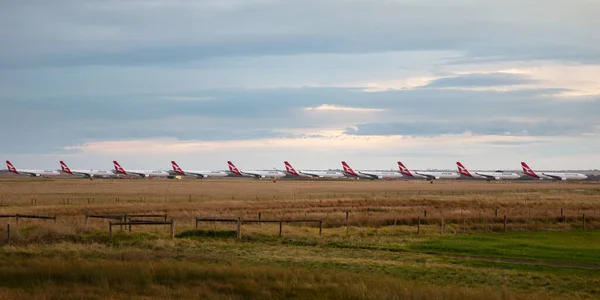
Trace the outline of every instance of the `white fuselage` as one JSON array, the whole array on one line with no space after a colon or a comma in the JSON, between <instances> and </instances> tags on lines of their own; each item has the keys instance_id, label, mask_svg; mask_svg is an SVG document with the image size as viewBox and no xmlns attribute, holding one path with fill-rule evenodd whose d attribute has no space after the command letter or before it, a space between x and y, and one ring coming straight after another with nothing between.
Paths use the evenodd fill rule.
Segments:
<instances>
[{"instance_id":1,"label":"white fuselage","mask_svg":"<svg viewBox=\"0 0 600 300\"><path fill-rule=\"evenodd\" d=\"M564 180L562 181L571 180L583 180L587 179L587 176L583 174L579 173L571 173L545 172L541 172L542 178L556 180Z\"/></svg>"},{"instance_id":2,"label":"white fuselage","mask_svg":"<svg viewBox=\"0 0 600 300\"><path fill-rule=\"evenodd\" d=\"M186 170L182 174L177 172L171 171L170 170L171 175L195 176L204 178L211 177L225 177L230 175L227 171L219 170Z\"/></svg>"},{"instance_id":3,"label":"white fuselage","mask_svg":"<svg viewBox=\"0 0 600 300\"><path fill-rule=\"evenodd\" d=\"M125 174L116 171L112 171L113 173L125 175L134 175L142 177L166 177L171 175L168 171L164 170L125 170Z\"/></svg>"},{"instance_id":4,"label":"white fuselage","mask_svg":"<svg viewBox=\"0 0 600 300\"><path fill-rule=\"evenodd\" d=\"M280 178L285 176L286 174L285 172L273 170L274 171L256 170L240 170L241 176L247 177L262 178ZM231 174L240 176L240 174L235 174L237 173L230 172Z\"/></svg>"},{"instance_id":5,"label":"white fuselage","mask_svg":"<svg viewBox=\"0 0 600 300\"><path fill-rule=\"evenodd\" d=\"M372 171L358 170L354 170L354 174L349 172L345 172L347 176L351 177L375 180L376 179L397 179L403 177L401 173L396 171Z\"/></svg>"},{"instance_id":6,"label":"white fuselage","mask_svg":"<svg viewBox=\"0 0 600 300\"><path fill-rule=\"evenodd\" d=\"M16 172L12 171L10 172L18 174L31 176L35 177L46 176L56 176L61 174L61 172L57 170L45 170L25 169L16 169Z\"/></svg>"},{"instance_id":7,"label":"white fuselage","mask_svg":"<svg viewBox=\"0 0 600 300\"><path fill-rule=\"evenodd\" d=\"M324 178L342 178L346 177L342 172L336 171L327 171L307 170L301 170L297 173L301 176L309 177Z\"/></svg>"},{"instance_id":8,"label":"white fuselage","mask_svg":"<svg viewBox=\"0 0 600 300\"><path fill-rule=\"evenodd\" d=\"M415 178L421 178L429 180L438 179L457 179L461 176L458 173L454 172L439 172L417 171L411 171L411 172Z\"/></svg>"},{"instance_id":9,"label":"white fuselage","mask_svg":"<svg viewBox=\"0 0 600 300\"><path fill-rule=\"evenodd\" d=\"M520 174L512 172L496 171L494 172L474 172L473 177L476 178L480 178L488 180L515 180L520 178L521 176Z\"/></svg>"},{"instance_id":10,"label":"white fuselage","mask_svg":"<svg viewBox=\"0 0 600 300\"><path fill-rule=\"evenodd\" d=\"M104 170L97 170L92 169L88 170L70 170L72 175L78 175L88 177L115 177L116 175L114 171ZM62 171L63 173L68 174L70 174L64 171Z\"/></svg>"},{"instance_id":11,"label":"white fuselage","mask_svg":"<svg viewBox=\"0 0 600 300\"><path fill-rule=\"evenodd\" d=\"M357 171L357 174L361 177L371 179L398 179L403 177L401 173L400 172L392 171Z\"/></svg>"}]
</instances>

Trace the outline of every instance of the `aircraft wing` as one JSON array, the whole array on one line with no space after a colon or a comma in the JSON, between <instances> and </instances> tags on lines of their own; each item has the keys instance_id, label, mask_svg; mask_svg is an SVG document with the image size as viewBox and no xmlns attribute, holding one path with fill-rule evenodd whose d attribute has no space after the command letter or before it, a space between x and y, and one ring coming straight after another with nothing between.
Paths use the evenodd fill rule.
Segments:
<instances>
[{"instance_id":1,"label":"aircraft wing","mask_svg":"<svg viewBox=\"0 0 600 300\"><path fill-rule=\"evenodd\" d=\"M266 176L263 174L251 172L245 171L240 172L245 176L252 176L256 178L262 178Z\"/></svg>"},{"instance_id":2,"label":"aircraft wing","mask_svg":"<svg viewBox=\"0 0 600 300\"><path fill-rule=\"evenodd\" d=\"M143 173L139 172L130 171L126 170L126 175L135 175L141 177L148 177L151 175Z\"/></svg>"},{"instance_id":3,"label":"aircraft wing","mask_svg":"<svg viewBox=\"0 0 600 300\"><path fill-rule=\"evenodd\" d=\"M543 173L541 174L548 177L549 177L555 180L566 180L566 178L564 177L558 176L553 174Z\"/></svg>"},{"instance_id":4,"label":"aircraft wing","mask_svg":"<svg viewBox=\"0 0 600 300\"><path fill-rule=\"evenodd\" d=\"M425 173L417 172L413 172L416 174L417 174L421 176L425 176L427 180L432 180L436 179L436 177L432 175Z\"/></svg>"},{"instance_id":5,"label":"aircraft wing","mask_svg":"<svg viewBox=\"0 0 600 300\"><path fill-rule=\"evenodd\" d=\"M373 173L358 172L359 174L369 178L369 179L376 180L374 179L379 179L381 175L371 174Z\"/></svg>"},{"instance_id":6,"label":"aircraft wing","mask_svg":"<svg viewBox=\"0 0 600 300\"><path fill-rule=\"evenodd\" d=\"M72 174L77 175L81 175L87 177L92 177L92 175L93 174L84 172L76 171L71 171Z\"/></svg>"},{"instance_id":7,"label":"aircraft wing","mask_svg":"<svg viewBox=\"0 0 600 300\"><path fill-rule=\"evenodd\" d=\"M478 176L482 176L489 180L496 180L500 178L498 177L487 174L475 172L475 174L480 175Z\"/></svg>"},{"instance_id":8,"label":"aircraft wing","mask_svg":"<svg viewBox=\"0 0 600 300\"><path fill-rule=\"evenodd\" d=\"M322 175L321 175L314 173L303 171L302 171L298 173L312 177L319 178L324 176Z\"/></svg>"},{"instance_id":9,"label":"aircraft wing","mask_svg":"<svg viewBox=\"0 0 600 300\"><path fill-rule=\"evenodd\" d=\"M37 177L41 176L41 173L36 172L26 171L18 170L18 173L21 174L26 174L30 176Z\"/></svg>"},{"instance_id":10,"label":"aircraft wing","mask_svg":"<svg viewBox=\"0 0 600 300\"><path fill-rule=\"evenodd\" d=\"M191 175L203 178L207 178L208 176L209 175L200 172L186 171L185 170L185 174L188 175L188 174Z\"/></svg>"}]
</instances>

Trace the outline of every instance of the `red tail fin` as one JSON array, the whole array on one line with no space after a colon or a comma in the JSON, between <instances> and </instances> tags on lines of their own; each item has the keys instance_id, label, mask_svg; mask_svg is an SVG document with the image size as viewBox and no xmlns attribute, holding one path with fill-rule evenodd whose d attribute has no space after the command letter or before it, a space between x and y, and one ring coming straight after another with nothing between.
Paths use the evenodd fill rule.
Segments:
<instances>
[{"instance_id":1,"label":"red tail fin","mask_svg":"<svg viewBox=\"0 0 600 300\"><path fill-rule=\"evenodd\" d=\"M228 161L229 170L233 173L238 175L242 175L242 174L234 164L230 161Z\"/></svg>"},{"instance_id":2,"label":"red tail fin","mask_svg":"<svg viewBox=\"0 0 600 300\"><path fill-rule=\"evenodd\" d=\"M354 170L344 161L342 161L342 164L344 172L352 176L358 176Z\"/></svg>"},{"instance_id":3,"label":"red tail fin","mask_svg":"<svg viewBox=\"0 0 600 300\"><path fill-rule=\"evenodd\" d=\"M410 171L402 162L398 161L397 164L398 162L399 169L401 173L409 176L413 177L413 175Z\"/></svg>"},{"instance_id":4,"label":"red tail fin","mask_svg":"<svg viewBox=\"0 0 600 300\"><path fill-rule=\"evenodd\" d=\"M458 170L459 173L464 175L467 176L472 177L471 173L463 166L461 162L456 162Z\"/></svg>"},{"instance_id":5,"label":"red tail fin","mask_svg":"<svg viewBox=\"0 0 600 300\"><path fill-rule=\"evenodd\" d=\"M18 174L18 171L17 170L12 164L9 160L6 160L7 168L9 171L14 173Z\"/></svg>"},{"instance_id":6,"label":"red tail fin","mask_svg":"<svg viewBox=\"0 0 600 300\"><path fill-rule=\"evenodd\" d=\"M537 178L539 178L539 177L525 162L521 162L522 168L524 173L527 175Z\"/></svg>"},{"instance_id":7,"label":"red tail fin","mask_svg":"<svg viewBox=\"0 0 600 300\"><path fill-rule=\"evenodd\" d=\"M59 161L62 171L69 174L73 174L72 173L70 169L63 160Z\"/></svg>"},{"instance_id":8,"label":"red tail fin","mask_svg":"<svg viewBox=\"0 0 600 300\"><path fill-rule=\"evenodd\" d=\"M300 176L298 172L294 169L288 161L284 161L284 164L286 168L286 171L291 174L298 176Z\"/></svg>"},{"instance_id":9,"label":"red tail fin","mask_svg":"<svg viewBox=\"0 0 600 300\"><path fill-rule=\"evenodd\" d=\"M171 161L172 167L174 171L175 172L179 174L184 175L185 173L178 165L175 161Z\"/></svg>"},{"instance_id":10,"label":"red tail fin","mask_svg":"<svg viewBox=\"0 0 600 300\"><path fill-rule=\"evenodd\" d=\"M114 162L113 160L114 167L116 171L117 172L123 174L127 174L125 170L121 167L119 163L115 160Z\"/></svg>"}]
</instances>

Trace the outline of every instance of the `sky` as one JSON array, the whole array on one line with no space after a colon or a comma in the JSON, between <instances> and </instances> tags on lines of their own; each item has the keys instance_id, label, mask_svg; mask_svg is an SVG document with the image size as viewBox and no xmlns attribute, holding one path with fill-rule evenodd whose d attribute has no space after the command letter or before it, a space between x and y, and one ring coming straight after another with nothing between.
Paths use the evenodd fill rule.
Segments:
<instances>
[{"instance_id":1,"label":"sky","mask_svg":"<svg viewBox=\"0 0 600 300\"><path fill-rule=\"evenodd\" d=\"M58 168L58 160L65 160L72 169L111 168L115 158L126 168L170 168L170 160L176 160L183 169L225 169L230 159L241 169L283 169L283 159L300 169L341 168L341 159L357 169L395 169L397 160L414 169L454 169L456 160L473 169L519 169L522 160L535 169L600 169L600 0L522 0L429 0L318 0L291 1L249 0L143 0L65 1L26 0L4 2L0 14L0 154L20 168Z\"/></svg>"}]
</instances>

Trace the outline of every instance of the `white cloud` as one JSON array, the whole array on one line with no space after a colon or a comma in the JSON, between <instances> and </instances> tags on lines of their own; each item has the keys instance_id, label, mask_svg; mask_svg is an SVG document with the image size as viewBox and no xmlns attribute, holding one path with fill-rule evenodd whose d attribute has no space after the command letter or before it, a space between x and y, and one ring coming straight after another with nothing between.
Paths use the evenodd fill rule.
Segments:
<instances>
[{"instance_id":1,"label":"white cloud","mask_svg":"<svg viewBox=\"0 0 600 300\"><path fill-rule=\"evenodd\" d=\"M332 111L339 112L337 111L346 112L362 112L366 113L373 112L381 112L386 111L386 109L372 108L365 108L351 107L335 105L327 104L322 104L322 105L315 107L308 107L303 110L308 111Z\"/></svg>"}]
</instances>

